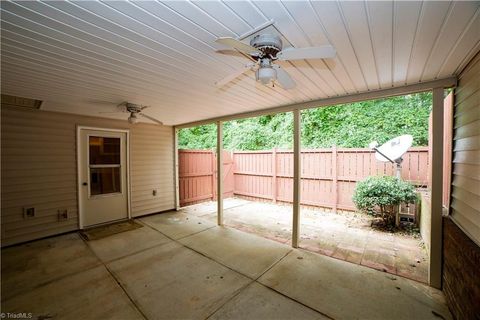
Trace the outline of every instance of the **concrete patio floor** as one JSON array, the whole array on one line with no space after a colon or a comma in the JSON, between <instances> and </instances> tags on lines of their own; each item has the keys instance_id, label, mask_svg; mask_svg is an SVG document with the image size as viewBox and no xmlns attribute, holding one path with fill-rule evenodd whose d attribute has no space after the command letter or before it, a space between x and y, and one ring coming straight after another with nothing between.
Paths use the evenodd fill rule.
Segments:
<instances>
[{"instance_id":1,"label":"concrete patio floor","mask_svg":"<svg viewBox=\"0 0 480 320\"><path fill-rule=\"evenodd\" d=\"M300 247L307 250L353 263L358 264L425 283L428 283L428 256L420 237L416 238L409 235L379 231L371 228L372 217L362 214L348 212L335 214L334 212L302 208L301 213ZM251 201L238 198L229 198L224 200L224 225L255 234L281 243L290 244L292 228L292 206L286 205ZM182 208L181 211L194 217L200 217L215 224L217 219L216 212L216 202L206 202Z\"/></svg>"},{"instance_id":2,"label":"concrete patio floor","mask_svg":"<svg viewBox=\"0 0 480 320\"><path fill-rule=\"evenodd\" d=\"M2 249L2 313L31 313L34 319L327 319L439 319L451 319L442 292L411 280L394 277L382 272L306 251L227 227L218 227L209 221L184 212L168 212L137 219L144 227L95 240L84 241L76 232Z\"/></svg>"}]
</instances>

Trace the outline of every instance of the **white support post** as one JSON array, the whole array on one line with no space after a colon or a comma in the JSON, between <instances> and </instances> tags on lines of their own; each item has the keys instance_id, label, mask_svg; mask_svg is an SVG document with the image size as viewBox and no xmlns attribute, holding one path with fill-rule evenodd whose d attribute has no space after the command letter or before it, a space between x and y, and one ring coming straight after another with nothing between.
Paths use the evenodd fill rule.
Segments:
<instances>
[{"instance_id":1,"label":"white support post","mask_svg":"<svg viewBox=\"0 0 480 320\"><path fill-rule=\"evenodd\" d=\"M293 186L293 213L292 236L292 246L297 249L299 245L300 223L300 193L301 171L301 131L300 127L301 125L301 113L298 109L293 111L294 118L293 122L293 127L294 159Z\"/></svg>"},{"instance_id":2,"label":"white support post","mask_svg":"<svg viewBox=\"0 0 480 320\"><path fill-rule=\"evenodd\" d=\"M431 213L430 256L429 279L429 284L433 287L441 289L442 279L442 222L443 170L443 145L444 111L444 87L433 89L432 125L432 157L431 155L432 162L430 166L431 182Z\"/></svg>"},{"instance_id":3,"label":"white support post","mask_svg":"<svg viewBox=\"0 0 480 320\"><path fill-rule=\"evenodd\" d=\"M220 120L217 123L217 224L222 227L223 224L223 124Z\"/></svg>"},{"instance_id":4,"label":"white support post","mask_svg":"<svg viewBox=\"0 0 480 320\"><path fill-rule=\"evenodd\" d=\"M180 209L179 188L179 163L178 142L178 137L179 129L175 128L174 129L174 166L175 192L175 209L178 211Z\"/></svg>"}]
</instances>

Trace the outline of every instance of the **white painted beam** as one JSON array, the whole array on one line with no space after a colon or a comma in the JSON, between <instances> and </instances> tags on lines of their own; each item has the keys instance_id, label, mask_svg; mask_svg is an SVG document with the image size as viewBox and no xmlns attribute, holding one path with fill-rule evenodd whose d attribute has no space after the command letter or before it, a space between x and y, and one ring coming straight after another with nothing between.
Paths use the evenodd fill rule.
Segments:
<instances>
[{"instance_id":1,"label":"white painted beam","mask_svg":"<svg viewBox=\"0 0 480 320\"><path fill-rule=\"evenodd\" d=\"M173 128L174 134L174 173L175 193L175 208L177 211L180 209L179 188L179 163L178 142L178 137L179 129Z\"/></svg>"},{"instance_id":2,"label":"white painted beam","mask_svg":"<svg viewBox=\"0 0 480 320\"><path fill-rule=\"evenodd\" d=\"M443 150L444 94L444 87L433 88L432 126L432 149L432 162L430 167L431 181L431 210L430 257L429 280L429 284L433 287L441 289L442 279L442 221L443 171Z\"/></svg>"},{"instance_id":3,"label":"white painted beam","mask_svg":"<svg viewBox=\"0 0 480 320\"><path fill-rule=\"evenodd\" d=\"M301 181L301 113L298 109L293 111L294 115L293 121L294 121L293 125L294 161L293 184L293 213L292 236L292 246L297 249L299 245L300 223L300 201L301 189L300 185Z\"/></svg>"},{"instance_id":4,"label":"white painted beam","mask_svg":"<svg viewBox=\"0 0 480 320\"><path fill-rule=\"evenodd\" d=\"M222 227L223 224L223 124L220 120L217 123L217 224Z\"/></svg>"},{"instance_id":5,"label":"white painted beam","mask_svg":"<svg viewBox=\"0 0 480 320\"><path fill-rule=\"evenodd\" d=\"M376 99L391 97L427 91L436 88L448 88L456 86L457 81L456 77L450 77L444 79L391 88L365 92L329 98L316 100L264 109L241 113L224 116L198 121L177 125L176 128L186 128L213 123L219 121L228 121L238 119L254 117L270 114L285 112L290 112L295 110L299 110L350 103Z\"/></svg>"}]
</instances>

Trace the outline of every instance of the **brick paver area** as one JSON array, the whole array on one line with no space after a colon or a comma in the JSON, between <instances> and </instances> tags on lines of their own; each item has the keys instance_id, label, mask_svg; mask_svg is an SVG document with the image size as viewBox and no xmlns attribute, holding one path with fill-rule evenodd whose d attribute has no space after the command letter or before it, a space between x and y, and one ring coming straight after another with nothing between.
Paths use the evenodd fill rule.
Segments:
<instances>
[{"instance_id":1,"label":"brick paver area","mask_svg":"<svg viewBox=\"0 0 480 320\"><path fill-rule=\"evenodd\" d=\"M301 209L301 234L300 247L304 249L353 263L362 265L393 274L426 283L428 279L428 257L421 238L403 234L385 232L372 229L371 224L372 218L366 215L348 212L335 214L334 212L309 209ZM239 199L225 199L224 206L224 217L226 225L232 227L283 243L291 242L292 206L261 202L256 202ZM185 212L211 220L216 222L216 207L215 202L207 202L184 208Z\"/></svg>"}]
</instances>

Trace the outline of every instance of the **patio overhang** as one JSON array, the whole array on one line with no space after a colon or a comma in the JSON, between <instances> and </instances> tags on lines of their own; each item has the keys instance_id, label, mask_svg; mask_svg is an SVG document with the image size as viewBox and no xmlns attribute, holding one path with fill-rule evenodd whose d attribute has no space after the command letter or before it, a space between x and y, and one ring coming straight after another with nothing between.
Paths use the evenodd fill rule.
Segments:
<instances>
[{"instance_id":1,"label":"patio overhang","mask_svg":"<svg viewBox=\"0 0 480 320\"><path fill-rule=\"evenodd\" d=\"M175 128L180 129L196 126L214 123L220 121L227 121L285 112L291 112L296 110L300 110L351 103L370 100L417 93L419 92L430 91L436 88L451 88L456 86L457 82L457 77L450 77L406 86L398 86L391 88L364 92L335 97L314 100L306 102L285 105L248 112L238 113L226 116L218 117L176 125Z\"/></svg>"},{"instance_id":2,"label":"patio overhang","mask_svg":"<svg viewBox=\"0 0 480 320\"><path fill-rule=\"evenodd\" d=\"M81 1L75 2L5 1L1 3L2 17L2 94L42 100L42 110L62 112L109 118L124 119L123 115L104 113L116 110L116 104L126 101L151 106L146 113L168 125L185 127L189 125L251 115L363 100L431 89L436 86L451 87L463 68L480 49L478 2L422 2L288 1L216 2L212 1L114 2ZM294 88L285 91L280 85L264 86L256 83L254 73L247 73L219 88L214 83L243 66L250 60L238 54L225 54L227 47L215 42L218 37L235 37L246 43L258 32L278 34L282 39L284 48L332 45L336 50L336 57L329 59L313 59L275 62L288 72L296 83Z\"/></svg>"}]
</instances>

